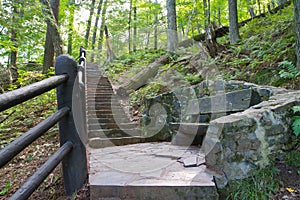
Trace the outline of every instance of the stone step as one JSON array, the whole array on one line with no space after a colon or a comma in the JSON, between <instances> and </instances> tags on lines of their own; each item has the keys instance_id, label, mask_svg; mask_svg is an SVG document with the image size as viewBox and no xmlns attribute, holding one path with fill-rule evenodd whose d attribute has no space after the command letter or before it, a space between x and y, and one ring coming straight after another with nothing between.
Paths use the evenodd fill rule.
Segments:
<instances>
[{"instance_id":1,"label":"stone step","mask_svg":"<svg viewBox=\"0 0 300 200\"><path fill-rule=\"evenodd\" d=\"M206 169L204 155L199 148L194 147L186 148L179 146L172 145L169 143L141 143L138 138L129 138L128 140L120 139L109 140L93 139L89 141L90 146L95 148L89 149L90 157L90 171L89 175L90 195L90 199L108 199L121 200L119 199L134 200L144 199L151 200L181 200L185 199L192 200L200 199L211 200L215 200L219 198L212 174ZM126 143L140 143L123 146L116 146ZM193 165L185 165L190 162ZM105 146L108 148L100 148Z\"/></svg>"},{"instance_id":2,"label":"stone step","mask_svg":"<svg viewBox=\"0 0 300 200\"><path fill-rule=\"evenodd\" d=\"M86 94L86 98L94 98L101 97L99 98L104 97L111 98L112 97L116 94L112 93L102 93L100 94L96 93L98 94L94 93L96 94L90 93L87 95Z\"/></svg>"},{"instance_id":3,"label":"stone step","mask_svg":"<svg viewBox=\"0 0 300 200\"><path fill-rule=\"evenodd\" d=\"M130 118L126 119L128 117L124 115L123 118L121 115L119 116L112 115L108 116L102 115L97 115L93 117L89 117L88 119L88 123L92 124L101 123L99 119L114 119L115 122L119 123L121 122L126 123L130 123L132 122L128 119Z\"/></svg>"},{"instance_id":4,"label":"stone step","mask_svg":"<svg viewBox=\"0 0 300 200\"><path fill-rule=\"evenodd\" d=\"M185 134L194 136L197 135L205 135L208 127L209 125L209 123L170 123L169 125L171 129L172 130L176 131L180 131L180 132Z\"/></svg>"},{"instance_id":5,"label":"stone step","mask_svg":"<svg viewBox=\"0 0 300 200\"><path fill-rule=\"evenodd\" d=\"M115 100L119 100L119 97L114 94L107 96L108 95L102 96L97 95L93 94L91 94L87 96L87 100L91 99L95 99L96 98L100 100L111 100L109 99Z\"/></svg>"},{"instance_id":6,"label":"stone step","mask_svg":"<svg viewBox=\"0 0 300 200\"><path fill-rule=\"evenodd\" d=\"M99 100L97 97L93 99L92 98L87 100L87 104L90 105L100 105L98 106L105 105L119 105L120 107L120 104L118 100L116 99L103 99Z\"/></svg>"},{"instance_id":7,"label":"stone step","mask_svg":"<svg viewBox=\"0 0 300 200\"><path fill-rule=\"evenodd\" d=\"M109 97L104 97L106 98L100 97L88 97L87 99L87 103L91 103L100 102L98 103L104 102L108 102L119 103L119 99L117 98L111 97L113 98Z\"/></svg>"},{"instance_id":8,"label":"stone step","mask_svg":"<svg viewBox=\"0 0 300 200\"><path fill-rule=\"evenodd\" d=\"M89 133L88 134L89 139L94 138L114 138L125 137L129 137L131 136L119 129L114 129L110 130L108 129L104 129L96 132L92 131L87 132Z\"/></svg>"},{"instance_id":9,"label":"stone step","mask_svg":"<svg viewBox=\"0 0 300 200\"><path fill-rule=\"evenodd\" d=\"M137 124L133 123L114 123L116 122L112 120L109 122L102 122L94 123L88 122L88 126L92 131L92 129L107 128L118 128L129 129L137 127Z\"/></svg>"},{"instance_id":10,"label":"stone step","mask_svg":"<svg viewBox=\"0 0 300 200\"><path fill-rule=\"evenodd\" d=\"M125 137L136 137L141 136L141 132L139 129L135 128L136 129L107 129L89 130L88 132L89 138L96 138L94 137L103 138L108 138Z\"/></svg>"},{"instance_id":11,"label":"stone step","mask_svg":"<svg viewBox=\"0 0 300 200\"><path fill-rule=\"evenodd\" d=\"M114 123L115 121L118 124L128 124L132 122L127 117L127 115L126 117L124 113L124 116L118 115L120 116L111 115L107 116L103 115L99 115L94 117L89 117L88 119L88 123L91 124L99 124L106 123L111 122L110 121ZM107 119L109 119L109 121L107 122Z\"/></svg>"},{"instance_id":12,"label":"stone step","mask_svg":"<svg viewBox=\"0 0 300 200\"><path fill-rule=\"evenodd\" d=\"M252 89L245 89L243 90L226 93L224 93L213 96L190 100L185 114L188 115L196 115L203 114L220 113L233 112L237 112L245 110L251 106L252 104L252 96L256 99L256 94L252 95Z\"/></svg>"},{"instance_id":13,"label":"stone step","mask_svg":"<svg viewBox=\"0 0 300 200\"><path fill-rule=\"evenodd\" d=\"M104 111L112 111L109 113L118 114L116 113L120 112L124 113L124 110L118 105L112 105L108 106L110 105L105 106L103 105L104 106L99 105L95 105L94 107L96 111L96 113L97 113L101 114L103 110Z\"/></svg>"},{"instance_id":14,"label":"stone step","mask_svg":"<svg viewBox=\"0 0 300 200\"><path fill-rule=\"evenodd\" d=\"M114 95L114 92L112 91L99 91L101 92L96 91L95 92L91 92L89 93L88 91L87 97L94 96L101 96L104 95L102 96L109 95Z\"/></svg>"},{"instance_id":15,"label":"stone step","mask_svg":"<svg viewBox=\"0 0 300 200\"><path fill-rule=\"evenodd\" d=\"M119 146L133 144L145 142L145 139L141 137L128 137L110 138L99 138L96 137L94 138L89 139L88 144L90 148L98 149L101 148L116 146ZM96 197L95 199L97 199Z\"/></svg>"},{"instance_id":16,"label":"stone step","mask_svg":"<svg viewBox=\"0 0 300 200\"><path fill-rule=\"evenodd\" d=\"M87 91L91 92L92 93L93 93L99 90L107 90L112 91L114 90L110 87L106 86L105 87L93 86L88 85L87 87Z\"/></svg>"},{"instance_id":17,"label":"stone step","mask_svg":"<svg viewBox=\"0 0 300 200\"><path fill-rule=\"evenodd\" d=\"M103 103L93 102L92 101L88 103L88 107L92 107L96 110L112 110L117 109L117 111L120 111L122 109L119 103L117 102L101 102Z\"/></svg>"},{"instance_id":18,"label":"stone step","mask_svg":"<svg viewBox=\"0 0 300 200\"><path fill-rule=\"evenodd\" d=\"M99 106L120 106L120 105L119 101L97 101L92 105ZM90 102L93 103L93 101Z\"/></svg>"},{"instance_id":19,"label":"stone step","mask_svg":"<svg viewBox=\"0 0 300 200\"><path fill-rule=\"evenodd\" d=\"M100 109L96 110L95 107L96 106L88 106L88 115L91 116L89 115L97 117L97 113L98 115L109 114L113 114L121 112L124 113L124 110L122 108L118 107L114 108Z\"/></svg>"},{"instance_id":20,"label":"stone step","mask_svg":"<svg viewBox=\"0 0 300 200\"><path fill-rule=\"evenodd\" d=\"M172 144L177 145L185 146L196 145L201 145L209 125L208 123L171 123L170 126L171 130L175 131L177 133L173 136L172 140Z\"/></svg>"}]
</instances>

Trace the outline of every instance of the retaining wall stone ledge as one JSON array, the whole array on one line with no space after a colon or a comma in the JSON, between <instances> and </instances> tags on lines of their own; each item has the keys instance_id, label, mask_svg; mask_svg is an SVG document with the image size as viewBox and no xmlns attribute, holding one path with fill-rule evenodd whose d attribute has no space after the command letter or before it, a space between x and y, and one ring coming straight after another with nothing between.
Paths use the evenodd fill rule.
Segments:
<instances>
[{"instance_id":1,"label":"retaining wall stone ledge","mask_svg":"<svg viewBox=\"0 0 300 200\"><path fill-rule=\"evenodd\" d=\"M242 112L218 118L210 122L207 132L203 142L202 149L205 153L206 164L208 168L216 172L215 180L218 187L223 188L230 180L246 178L253 170L264 167L277 158L281 158L285 151L291 148L291 142L295 137L291 128L293 114L291 108L295 105L300 105L300 91L278 93L270 97L270 101L264 101Z\"/></svg>"}]
</instances>

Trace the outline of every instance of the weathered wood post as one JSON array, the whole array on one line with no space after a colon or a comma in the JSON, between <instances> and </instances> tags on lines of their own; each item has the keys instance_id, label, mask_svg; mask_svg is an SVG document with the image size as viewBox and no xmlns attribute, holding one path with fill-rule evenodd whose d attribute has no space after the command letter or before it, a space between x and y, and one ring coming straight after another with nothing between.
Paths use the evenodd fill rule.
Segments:
<instances>
[{"instance_id":1,"label":"weathered wood post","mask_svg":"<svg viewBox=\"0 0 300 200\"><path fill-rule=\"evenodd\" d=\"M78 190L84 185L87 180L87 167L86 150L84 145L80 139L74 122L73 113L72 106L72 96L74 83L76 79L77 73L77 64L75 60L71 57L67 55L61 55L56 59L55 68L55 72L57 75L64 74L68 74L69 78L67 82L57 88L57 97L58 109L59 109L65 106L69 107L71 110L68 116L62 119L59 123L60 141L61 145L70 140L73 144L73 148L71 152L65 157L62 163L63 167L63 175L65 190L67 195L71 195Z\"/></svg>"}]
</instances>

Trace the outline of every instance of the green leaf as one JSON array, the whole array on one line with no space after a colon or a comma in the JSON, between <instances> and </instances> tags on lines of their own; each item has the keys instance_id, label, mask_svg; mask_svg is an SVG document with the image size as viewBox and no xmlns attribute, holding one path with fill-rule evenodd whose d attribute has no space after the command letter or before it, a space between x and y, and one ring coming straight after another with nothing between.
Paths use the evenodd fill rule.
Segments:
<instances>
[{"instance_id":1,"label":"green leaf","mask_svg":"<svg viewBox=\"0 0 300 200\"><path fill-rule=\"evenodd\" d=\"M300 112L300 106L293 106L292 109L294 113L299 112Z\"/></svg>"},{"instance_id":2,"label":"green leaf","mask_svg":"<svg viewBox=\"0 0 300 200\"><path fill-rule=\"evenodd\" d=\"M0 191L0 195L4 195L8 192L12 185L11 181L10 183L9 181L7 184L6 182L5 188Z\"/></svg>"},{"instance_id":3,"label":"green leaf","mask_svg":"<svg viewBox=\"0 0 300 200\"><path fill-rule=\"evenodd\" d=\"M293 122L292 127L294 134L298 137L300 134L300 118L297 119Z\"/></svg>"}]
</instances>

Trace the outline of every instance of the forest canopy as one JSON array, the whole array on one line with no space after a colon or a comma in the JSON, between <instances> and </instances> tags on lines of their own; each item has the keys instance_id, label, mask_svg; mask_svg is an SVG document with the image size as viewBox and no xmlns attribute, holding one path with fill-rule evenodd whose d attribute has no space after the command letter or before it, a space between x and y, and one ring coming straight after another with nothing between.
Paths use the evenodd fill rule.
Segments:
<instances>
[{"instance_id":1,"label":"forest canopy","mask_svg":"<svg viewBox=\"0 0 300 200\"><path fill-rule=\"evenodd\" d=\"M115 55L119 56L127 52L143 49L166 49L167 43L167 6L166 1L158 0L120 0L116 1L100 0L50 0L54 16L55 16L59 33L62 39L62 47L64 51L76 57L80 46L93 51L97 61L103 62L106 58L106 50L105 39L110 38L111 47ZM0 58L1 67L6 68L10 66L16 66L32 62L42 64L46 58L44 56L44 48L49 46L46 41L49 24L47 13L43 12L47 7L45 1L29 0L20 1L14 0L0 0ZM177 33L179 42L188 38L204 33L208 24L213 23L219 27L224 26L229 26L228 1L220 0L205 0L201 1L191 0L177 0L176 5ZM240 22L260 14L270 12L273 8L286 2L283 0L259 0L255 1L251 0L237 0L238 21ZM104 32L105 25L108 30L108 34L105 38ZM50 55L50 65L54 63ZM44 62L44 67L50 68ZM52 17L52 22L55 22Z\"/></svg>"}]
</instances>

